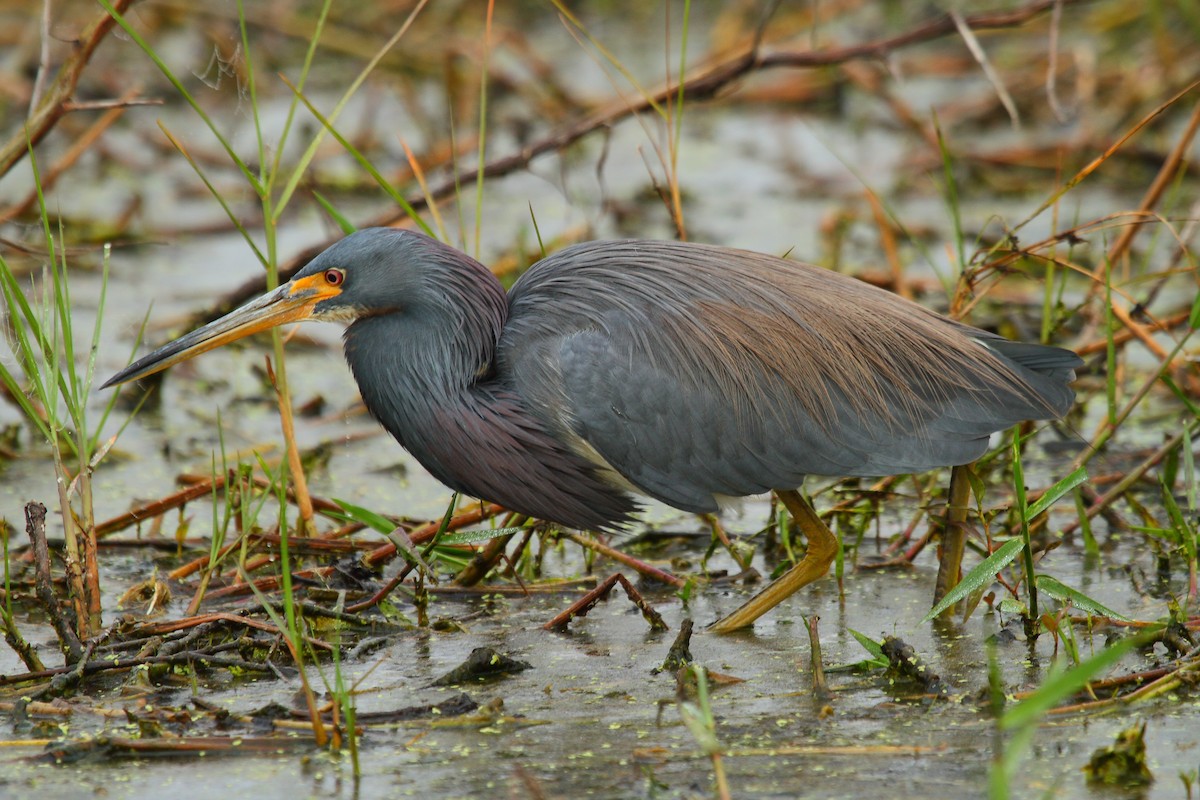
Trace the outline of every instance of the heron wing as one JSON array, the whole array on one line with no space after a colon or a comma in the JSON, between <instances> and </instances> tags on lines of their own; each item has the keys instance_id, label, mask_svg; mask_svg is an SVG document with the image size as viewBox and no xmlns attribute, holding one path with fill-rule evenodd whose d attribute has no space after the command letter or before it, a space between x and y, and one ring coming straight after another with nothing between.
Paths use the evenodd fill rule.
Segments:
<instances>
[{"instance_id":1,"label":"heron wing","mask_svg":"<svg viewBox=\"0 0 1200 800\"><path fill-rule=\"evenodd\" d=\"M547 425L646 494L686 510L715 511L717 494L738 496L797 486L806 474L871 477L971 462L986 450L988 435L1021 420L1059 416L1074 398L1066 383L1079 359L1070 351L1012 342L956 323L874 287L809 265L726 248L666 242L604 242L572 247L536 265L511 291L509 321L500 342L501 369Z\"/></svg>"}]
</instances>

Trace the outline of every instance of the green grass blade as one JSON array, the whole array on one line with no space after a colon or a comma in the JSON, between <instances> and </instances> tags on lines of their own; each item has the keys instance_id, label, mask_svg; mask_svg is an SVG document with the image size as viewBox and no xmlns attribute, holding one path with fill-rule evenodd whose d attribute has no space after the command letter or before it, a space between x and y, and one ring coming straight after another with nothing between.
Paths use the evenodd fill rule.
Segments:
<instances>
[{"instance_id":1,"label":"green grass blade","mask_svg":"<svg viewBox=\"0 0 1200 800\"><path fill-rule=\"evenodd\" d=\"M403 37L427 4L429 0L419 0L413 8L398 31L376 52L351 83L328 116L330 122L335 121L354 94L383 58ZM276 214L285 208L303 177L304 173L316 154L323 136L319 131L314 137L294 168L290 177L276 203ZM304 96L290 81L283 77L284 82L303 100ZM333 132L331 125L325 125L326 130ZM311 110L312 106L305 102Z\"/></svg>"},{"instance_id":2,"label":"green grass blade","mask_svg":"<svg viewBox=\"0 0 1200 800\"><path fill-rule=\"evenodd\" d=\"M231 160L240 170L253 187L257 194L262 195L263 188L258 179L240 157L200 105L153 49L115 8L108 0L99 0L100 3L131 39L159 69L180 95L194 110L218 141Z\"/></svg>"},{"instance_id":3,"label":"green grass blade","mask_svg":"<svg viewBox=\"0 0 1200 800\"><path fill-rule=\"evenodd\" d=\"M265 187L269 181L269 159L263 133L261 116L256 87L256 70L254 66L253 53L248 34L243 0L237 0L236 9L242 48L241 54L244 61L247 91L251 116L253 121L257 148L257 161L259 169L259 185ZM269 192L265 192L264 196L269 198ZM277 149L282 149L282 141Z\"/></svg>"},{"instance_id":4,"label":"green grass blade","mask_svg":"<svg viewBox=\"0 0 1200 800\"><path fill-rule=\"evenodd\" d=\"M89 448L95 449L111 415L116 408L121 396L121 386L116 391L110 392L106 403L95 427L92 442ZM132 410L124 418L117 431L110 440L114 442L121 436L150 397L153 389L142 395ZM131 363L142 344L152 308L152 304L147 310L135 337L127 363ZM107 286L107 263L105 267L106 272L105 283L102 287L99 309L103 311ZM94 351L98 351L98 340L93 346ZM93 362L95 357L95 352L93 352ZM93 381L89 377L89 384ZM92 369L94 375L94 363ZM98 318L103 316L102 312Z\"/></svg>"},{"instance_id":5,"label":"green grass blade","mask_svg":"<svg viewBox=\"0 0 1200 800\"><path fill-rule=\"evenodd\" d=\"M332 202L319 192L313 189L312 195L330 216L346 236L356 231L356 226L333 206Z\"/></svg>"},{"instance_id":6,"label":"green grass blade","mask_svg":"<svg viewBox=\"0 0 1200 800\"><path fill-rule=\"evenodd\" d=\"M83 384L83 391L85 400L90 391L94 381L97 356L101 340L102 324L105 314L107 291L110 275L111 243L104 243L103 248L100 291L98 299L96 319L93 327Z\"/></svg>"},{"instance_id":7,"label":"green grass blade","mask_svg":"<svg viewBox=\"0 0 1200 800\"><path fill-rule=\"evenodd\" d=\"M1040 591L1061 602L1069 602L1072 606L1092 615L1107 617L1121 621L1128 622L1129 618L1116 612L1094 599L1048 575L1043 574L1037 577L1038 587Z\"/></svg>"},{"instance_id":8,"label":"green grass blade","mask_svg":"<svg viewBox=\"0 0 1200 800\"><path fill-rule=\"evenodd\" d=\"M1185 426L1182 432L1181 452L1184 469L1184 478L1186 490L1187 507L1194 515L1197 510L1197 490L1194 459L1190 427Z\"/></svg>"},{"instance_id":9,"label":"green grass blade","mask_svg":"<svg viewBox=\"0 0 1200 800\"><path fill-rule=\"evenodd\" d=\"M310 73L312 64L332 5L332 0L324 0L310 39L296 84L298 88L302 90ZM299 102L294 96L288 108L287 114L274 151L274 160L268 176L268 194L272 192L275 182L281 171L281 159L291 132ZM285 206L281 203L276 205L275 212L277 219ZM248 49L248 44L244 46Z\"/></svg>"},{"instance_id":10,"label":"green grass blade","mask_svg":"<svg viewBox=\"0 0 1200 800\"><path fill-rule=\"evenodd\" d=\"M529 204L530 216L534 231L538 242L541 258L545 258L547 254L544 242L541 234L536 215L531 202Z\"/></svg>"},{"instance_id":11,"label":"green grass blade","mask_svg":"<svg viewBox=\"0 0 1200 800\"><path fill-rule=\"evenodd\" d=\"M885 664L888 663L888 658L884 653L881 644L862 633L848 627L847 630L866 651L872 656L872 660L881 662Z\"/></svg>"},{"instance_id":12,"label":"green grass blade","mask_svg":"<svg viewBox=\"0 0 1200 800\"><path fill-rule=\"evenodd\" d=\"M29 351L29 365L34 371L25 373L36 384L51 430L59 430L62 426L58 412L60 398L68 404L68 413L74 421L75 393L61 367L59 333L64 330L70 344L70 309L62 295L59 267L59 254L51 228L37 157L31 143L27 143L29 149L28 156L32 172L46 247L49 278L43 277L41 315L36 314L25 300L23 293L18 293L40 348L40 366L33 350ZM76 443L67 436L64 440L75 456ZM67 349L68 359L72 359L73 349ZM75 374L73 370L68 370L73 380ZM65 248L61 256L65 259Z\"/></svg>"},{"instance_id":13,"label":"green grass blade","mask_svg":"<svg viewBox=\"0 0 1200 800\"><path fill-rule=\"evenodd\" d=\"M437 583L435 571L425 559L424 555L418 550L404 529L400 527L394 526L385 537L395 546L398 553L411 565L419 568L432 583Z\"/></svg>"},{"instance_id":14,"label":"green grass blade","mask_svg":"<svg viewBox=\"0 0 1200 800\"><path fill-rule=\"evenodd\" d=\"M60 332L62 343L62 351L65 362L62 374L64 383L63 398L73 427L77 430L81 429L84 423L81 411L82 402L86 402L86 393L81 402L81 388L78 371L75 367L74 359L75 347L71 311L72 307L67 276L66 249L65 245L58 250L57 256L50 265L52 301L51 311L55 316L56 329ZM59 222L58 241L66 243L61 218Z\"/></svg>"},{"instance_id":15,"label":"green grass blade","mask_svg":"<svg viewBox=\"0 0 1200 800\"><path fill-rule=\"evenodd\" d=\"M1191 564L1196 558L1197 545L1195 533L1192 527L1185 518L1171 490L1164 484L1162 490L1163 500L1173 527L1178 533L1179 540L1183 548L1186 557Z\"/></svg>"},{"instance_id":16,"label":"green grass blade","mask_svg":"<svg viewBox=\"0 0 1200 800\"><path fill-rule=\"evenodd\" d=\"M965 246L965 237L961 215L961 206L958 195L958 187L954 172L953 158L935 112L932 116L938 147L942 162L945 185L945 199L951 213L958 261L959 270L965 270L967 266Z\"/></svg>"},{"instance_id":17,"label":"green grass blade","mask_svg":"<svg viewBox=\"0 0 1200 800\"><path fill-rule=\"evenodd\" d=\"M690 22L691 0L685 0L684 4L678 72L678 86L674 114L673 145L671 149L673 170L677 170L677 157L681 147L683 114L685 105L684 100L685 94L684 89Z\"/></svg>"},{"instance_id":18,"label":"green grass blade","mask_svg":"<svg viewBox=\"0 0 1200 800\"><path fill-rule=\"evenodd\" d=\"M1082 493L1078 488L1073 493L1075 501L1077 516L1084 541L1086 555L1090 557L1100 556L1100 549L1091 526L1091 521L1087 514L1087 506Z\"/></svg>"},{"instance_id":19,"label":"green grass blade","mask_svg":"<svg viewBox=\"0 0 1200 800\"><path fill-rule=\"evenodd\" d=\"M33 385L33 394L44 407L49 399L48 390L43 380L42 371L35 353L39 352L34 346L31 336L37 340L37 347L41 348L49 345L42 338L40 324L21 287L6 261L0 256L0 292L2 292L10 323L9 328L13 341L9 343L26 378ZM0 378L25 415L35 426L45 439L50 440L53 435L49 425L36 408L15 376L0 361Z\"/></svg>"},{"instance_id":20,"label":"green grass blade","mask_svg":"<svg viewBox=\"0 0 1200 800\"><path fill-rule=\"evenodd\" d=\"M442 545L457 545L474 544L505 536L521 533L525 531L525 527L504 527L500 528L460 531L444 534L438 537L437 544Z\"/></svg>"},{"instance_id":21,"label":"green grass blade","mask_svg":"<svg viewBox=\"0 0 1200 800\"><path fill-rule=\"evenodd\" d=\"M241 222L239 215L231 208L225 199L208 178L201 166L194 160L182 142L175 137L161 120L157 124L169 141L184 158L222 208L231 222L247 243L255 256L264 267L268 266L268 257L258 247L253 238Z\"/></svg>"},{"instance_id":22,"label":"green grass blade","mask_svg":"<svg viewBox=\"0 0 1200 800\"><path fill-rule=\"evenodd\" d=\"M1032 548L1030 524L1031 517L1028 506L1023 471L1021 447L1022 439L1019 428L1014 428L1012 436L1012 466L1014 489L1014 504L1020 527L1020 537L1023 544L1022 552L1028 598L1028 616L1036 621L1039 616L1036 575Z\"/></svg>"},{"instance_id":23,"label":"green grass blade","mask_svg":"<svg viewBox=\"0 0 1200 800\"><path fill-rule=\"evenodd\" d=\"M333 127L332 118L325 118L299 90L289 82L289 86L309 111L342 146L350 153L375 181L427 235L436 238L435 233L411 205L370 162L367 158Z\"/></svg>"},{"instance_id":24,"label":"green grass blade","mask_svg":"<svg viewBox=\"0 0 1200 800\"><path fill-rule=\"evenodd\" d=\"M967 573L958 584L942 598L920 622L925 623L936 617L975 590L992 581L1001 570L1015 559L1022 549L1023 541L1018 538L1007 542L999 548L990 556Z\"/></svg>"},{"instance_id":25,"label":"green grass blade","mask_svg":"<svg viewBox=\"0 0 1200 800\"><path fill-rule=\"evenodd\" d=\"M1117 393L1117 350L1115 335L1118 326L1112 308L1112 265L1105 256L1104 265L1104 330L1106 346L1105 353L1105 393L1107 404L1107 417L1109 430L1115 430L1118 424Z\"/></svg>"},{"instance_id":26,"label":"green grass blade","mask_svg":"<svg viewBox=\"0 0 1200 800\"><path fill-rule=\"evenodd\" d=\"M1040 498L1029 507L1026 512L1028 519L1032 519L1046 510L1059 499L1087 480L1086 468L1081 466L1064 478L1046 490Z\"/></svg>"},{"instance_id":27,"label":"green grass blade","mask_svg":"<svg viewBox=\"0 0 1200 800\"><path fill-rule=\"evenodd\" d=\"M1197 405L1191 396L1180 387L1169 374L1163 373L1158 377L1172 392L1176 397L1187 409L1190 414L1195 417L1200 417L1200 405Z\"/></svg>"},{"instance_id":28,"label":"green grass blade","mask_svg":"<svg viewBox=\"0 0 1200 800\"><path fill-rule=\"evenodd\" d=\"M360 523L384 535L390 534L396 528L396 524L382 515L360 506L338 499L334 498L334 502L344 511L346 517L352 521Z\"/></svg>"}]
</instances>

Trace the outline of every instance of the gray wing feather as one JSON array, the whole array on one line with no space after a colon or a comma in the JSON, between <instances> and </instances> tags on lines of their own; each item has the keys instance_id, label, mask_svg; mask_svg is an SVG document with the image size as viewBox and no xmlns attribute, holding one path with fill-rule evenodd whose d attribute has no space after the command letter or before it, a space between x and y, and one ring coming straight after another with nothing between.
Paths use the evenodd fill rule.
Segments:
<instances>
[{"instance_id":1,"label":"gray wing feather","mask_svg":"<svg viewBox=\"0 0 1200 800\"><path fill-rule=\"evenodd\" d=\"M499 344L500 369L544 423L582 451L590 451L642 492L687 511L715 511L715 495L744 495L797 486L806 474L873 477L971 462L985 451L989 434L1020 421L1061 416L1074 400L1068 382L1080 360L1070 351L1012 342L942 317L869 285L805 264L726 248L666 242L603 242L571 247L537 264L512 288L509 321Z\"/></svg>"}]
</instances>

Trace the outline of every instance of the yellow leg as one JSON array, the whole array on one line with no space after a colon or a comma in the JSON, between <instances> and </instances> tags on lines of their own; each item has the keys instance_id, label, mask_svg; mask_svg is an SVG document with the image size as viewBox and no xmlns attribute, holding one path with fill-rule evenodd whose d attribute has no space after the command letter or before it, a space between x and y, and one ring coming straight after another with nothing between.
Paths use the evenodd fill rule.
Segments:
<instances>
[{"instance_id":1,"label":"yellow leg","mask_svg":"<svg viewBox=\"0 0 1200 800\"><path fill-rule=\"evenodd\" d=\"M946 518L941 534L941 552L939 558L939 570L935 587L934 603L939 602L961 579L961 566L965 550L966 540L965 524L970 501L969 465L953 467L948 494ZM953 613L951 609L947 609L946 614Z\"/></svg>"},{"instance_id":2,"label":"yellow leg","mask_svg":"<svg viewBox=\"0 0 1200 800\"><path fill-rule=\"evenodd\" d=\"M837 540L808 503L795 490L780 490L775 493L787 508L805 536L808 544L804 558L783 575L770 584L735 611L711 625L708 630L718 633L725 633L746 627L804 586L818 579L826 574L837 552Z\"/></svg>"}]
</instances>

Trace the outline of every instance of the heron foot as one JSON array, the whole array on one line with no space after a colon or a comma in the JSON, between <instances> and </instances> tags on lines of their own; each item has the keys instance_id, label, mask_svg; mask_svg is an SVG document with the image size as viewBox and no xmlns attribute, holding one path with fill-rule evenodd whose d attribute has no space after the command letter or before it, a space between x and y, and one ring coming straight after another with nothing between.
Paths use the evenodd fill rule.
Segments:
<instances>
[{"instance_id":1,"label":"heron foot","mask_svg":"<svg viewBox=\"0 0 1200 800\"><path fill-rule=\"evenodd\" d=\"M788 509L804 534L808 545L806 553L803 559L733 612L709 626L708 630L717 633L726 633L746 627L800 589L825 575L836 556L838 545L837 539L808 503L794 490L777 491L777 495Z\"/></svg>"}]
</instances>

